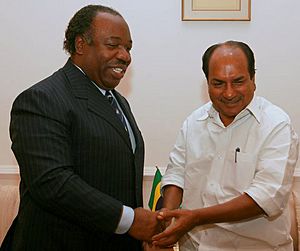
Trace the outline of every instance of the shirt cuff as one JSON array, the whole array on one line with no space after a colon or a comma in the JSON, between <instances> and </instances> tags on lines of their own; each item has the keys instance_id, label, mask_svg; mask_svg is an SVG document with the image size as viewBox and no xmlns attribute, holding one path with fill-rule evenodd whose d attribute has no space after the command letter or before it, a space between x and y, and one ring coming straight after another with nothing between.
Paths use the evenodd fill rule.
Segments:
<instances>
[{"instance_id":1,"label":"shirt cuff","mask_svg":"<svg viewBox=\"0 0 300 251\"><path fill-rule=\"evenodd\" d=\"M115 232L117 234L123 234L127 232L130 228L133 222L134 218L134 210L131 208L123 205L123 210L121 218L119 223Z\"/></svg>"}]
</instances>

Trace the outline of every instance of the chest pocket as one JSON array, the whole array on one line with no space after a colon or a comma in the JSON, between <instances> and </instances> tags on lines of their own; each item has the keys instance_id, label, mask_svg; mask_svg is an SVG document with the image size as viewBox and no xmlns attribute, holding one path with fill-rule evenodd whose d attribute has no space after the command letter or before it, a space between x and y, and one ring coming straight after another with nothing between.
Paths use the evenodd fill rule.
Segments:
<instances>
[{"instance_id":1,"label":"chest pocket","mask_svg":"<svg viewBox=\"0 0 300 251\"><path fill-rule=\"evenodd\" d=\"M221 186L226 190L237 191L241 194L247 188L248 188L252 181L254 177L256 164L257 160L253 153L237 152L235 150L231 150L227 152L226 159L224 165L223 174L221 180Z\"/></svg>"}]
</instances>

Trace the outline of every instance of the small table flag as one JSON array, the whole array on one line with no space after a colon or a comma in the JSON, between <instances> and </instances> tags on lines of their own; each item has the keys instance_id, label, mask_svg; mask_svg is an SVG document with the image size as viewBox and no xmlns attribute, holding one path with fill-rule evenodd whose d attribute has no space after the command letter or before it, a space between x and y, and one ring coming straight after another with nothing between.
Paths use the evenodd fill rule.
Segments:
<instances>
[{"instance_id":1,"label":"small table flag","mask_svg":"<svg viewBox=\"0 0 300 251\"><path fill-rule=\"evenodd\" d=\"M160 209L162 208L163 200L161 193L161 188L160 190L161 184L161 180L162 176L160 171L157 166L156 168L157 168L155 173L153 181L152 186L151 192L149 200L148 205L152 212Z\"/></svg>"}]
</instances>

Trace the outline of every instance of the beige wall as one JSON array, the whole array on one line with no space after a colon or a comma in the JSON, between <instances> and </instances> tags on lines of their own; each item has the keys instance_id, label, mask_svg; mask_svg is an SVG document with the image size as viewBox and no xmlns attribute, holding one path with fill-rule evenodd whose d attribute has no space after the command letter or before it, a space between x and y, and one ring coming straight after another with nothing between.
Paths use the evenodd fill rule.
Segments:
<instances>
[{"instance_id":1,"label":"beige wall","mask_svg":"<svg viewBox=\"0 0 300 251\"><path fill-rule=\"evenodd\" d=\"M257 62L257 94L264 96L281 106L290 114L298 134L300 134L300 86L299 82L300 56L299 43L300 39L299 18L300 1L292 0L252 1L252 21L181 21L181 1L167 0L142 1L138 0L102 0L101 3L109 5L120 11L129 23L133 37L132 63L126 77L120 85L119 89L129 100L146 142L146 167L166 166L169 153L184 119L192 110L207 101L206 84L201 69L201 55L206 48L213 43L231 39L242 40L248 43L255 50ZM67 23L76 10L89 3L99 3L99 1L54 0L48 1L25 0L0 0L0 25L2 37L0 41L0 69L1 81L0 104L0 167L17 164L11 152L8 130L10 108L14 99L21 91L50 74L64 63L68 56L62 51L62 42Z\"/></svg>"},{"instance_id":2,"label":"beige wall","mask_svg":"<svg viewBox=\"0 0 300 251\"><path fill-rule=\"evenodd\" d=\"M172 147L182 122L191 111L208 100L205 79L201 71L201 55L206 48L213 43L232 39L245 41L252 47L256 55L257 67L257 94L266 97L286 110L291 116L296 131L300 136L300 89L298 72L300 68L300 52L299 47L300 35L299 22L300 1L292 0L252 1L252 18L251 22L227 21L205 21L185 22L181 21L181 1L167 0L142 1L138 0L102 0L101 3L111 6L120 11L128 22L132 33L133 43L132 57L134 61L118 89L128 98L145 139L146 147L146 166L150 171L146 174L144 184L144 203L147 205L152 182L153 166L165 167L168 161L168 154ZM63 65L68 56L62 50L63 36L67 23L76 10L87 4L100 2L96 1L57 0L45 1L28 0L24 1L12 0L0 0L0 25L2 36L0 43L0 68L1 82L0 105L0 184L17 184L18 180L14 174L6 174L7 166L15 168L17 164L11 150L8 130L10 108L15 97L22 91Z\"/></svg>"}]
</instances>

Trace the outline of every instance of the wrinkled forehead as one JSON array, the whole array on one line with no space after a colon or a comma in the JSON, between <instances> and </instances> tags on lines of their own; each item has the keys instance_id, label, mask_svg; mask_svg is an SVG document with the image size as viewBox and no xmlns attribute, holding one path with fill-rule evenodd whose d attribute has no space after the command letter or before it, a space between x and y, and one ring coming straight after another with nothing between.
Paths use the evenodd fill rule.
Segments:
<instances>
[{"instance_id":1,"label":"wrinkled forehead","mask_svg":"<svg viewBox=\"0 0 300 251\"><path fill-rule=\"evenodd\" d=\"M128 25L122 16L111 14L109 13L99 12L95 17L93 21L91 26L93 33L97 36L101 35L102 36L106 37L110 36L115 37L120 37L124 40L131 41L131 37L129 27Z\"/></svg>"},{"instance_id":2,"label":"wrinkled forehead","mask_svg":"<svg viewBox=\"0 0 300 251\"><path fill-rule=\"evenodd\" d=\"M209 68L210 68L217 65L222 65L231 64L235 62L241 64L246 64L248 67L248 63L247 58L243 50L237 47L228 46L224 45L217 48L215 50L212 54L212 55L209 62Z\"/></svg>"},{"instance_id":3,"label":"wrinkled forehead","mask_svg":"<svg viewBox=\"0 0 300 251\"><path fill-rule=\"evenodd\" d=\"M227 77L238 74L244 74L248 73L248 63L247 58L243 51L239 48L237 47L223 46L218 48L213 52L209 64L209 74L210 76L215 75L225 76Z\"/></svg>"},{"instance_id":4,"label":"wrinkled forehead","mask_svg":"<svg viewBox=\"0 0 300 251\"><path fill-rule=\"evenodd\" d=\"M242 49L236 46L223 45L217 48L216 48L212 54L211 59L213 59L215 57L219 58L220 57L229 57L227 58L234 57L239 57L243 58L243 56L246 60L246 56Z\"/></svg>"},{"instance_id":5,"label":"wrinkled forehead","mask_svg":"<svg viewBox=\"0 0 300 251\"><path fill-rule=\"evenodd\" d=\"M99 12L94 18L92 25L94 27L99 27L104 28L108 26L125 27L129 30L129 29L128 25L122 16L104 12Z\"/></svg>"}]
</instances>

